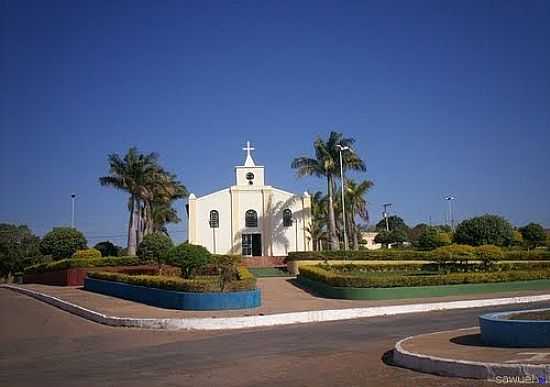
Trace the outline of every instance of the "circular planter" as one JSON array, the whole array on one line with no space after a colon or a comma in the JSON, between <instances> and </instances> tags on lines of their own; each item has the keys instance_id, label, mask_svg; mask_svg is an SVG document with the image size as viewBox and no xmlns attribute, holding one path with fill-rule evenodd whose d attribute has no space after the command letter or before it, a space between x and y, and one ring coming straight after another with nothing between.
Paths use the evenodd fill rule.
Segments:
<instances>
[{"instance_id":1,"label":"circular planter","mask_svg":"<svg viewBox=\"0 0 550 387\"><path fill-rule=\"evenodd\" d=\"M486 314L479 317L479 321L481 333L481 340L486 344L491 346L510 347L550 347L550 320L509 320L510 315L526 312L544 311L549 309L536 309L538 310L519 311L505 312Z\"/></svg>"},{"instance_id":2,"label":"circular planter","mask_svg":"<svg viewBox=\"0 0 550 387\"><path fill-rule=\"evenodd\" d=\"M259 289L245 291L218 293L195 293L161 289L134 285L119 282L95 279L87 277L84 281L84 288L90 291L164 308L186 310L219 310L255 308L261 306L261 293Z\"/></svg>"}]
</instances>

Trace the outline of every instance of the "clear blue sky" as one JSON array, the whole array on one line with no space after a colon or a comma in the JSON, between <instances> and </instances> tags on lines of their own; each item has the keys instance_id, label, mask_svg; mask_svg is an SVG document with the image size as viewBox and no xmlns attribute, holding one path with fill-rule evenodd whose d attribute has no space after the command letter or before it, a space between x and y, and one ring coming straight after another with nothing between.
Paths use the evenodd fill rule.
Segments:
<instances>
[{"instance_id":1,"label":"clear blue sky","mask_svg":"<svg viewBox=\"0 0 550 387\"><path fill-rule=\"evenodd\" d=\"M313 153L312 142L317 135L326 137L333 128L357 139L357 152L367 161L367 175L376 184L368 198L374 222L380 218L382 202L391 201L395 211L411 225L431 220L442 223L447 205L441 198L448 193L456 194L456 216L460 219L488 212L502 215L518 226L534 220L550 227L550 1L333 1L259 1L241 2L219 1L46 1L2 0L1 21L0 222L24 223L41 235L54 226L70 223L70 192L77 192L77 225L92 243L108 238L124 245L128 217L126 195L98 185L98 177L107 173L107 153L123 153L131 146L160 153L163 164L179 176L192 193L201 195L233 184L233 166L245 161L241 147L248 138L256 146L255 161L266 166L268 184L296 192L324 188L324 182L315 178L297 179L289 164L294 156ZM171 228L177 241L186 238L186 222ZM183 200L177 206L185 221Z\"/></svg>"}]
</instances>

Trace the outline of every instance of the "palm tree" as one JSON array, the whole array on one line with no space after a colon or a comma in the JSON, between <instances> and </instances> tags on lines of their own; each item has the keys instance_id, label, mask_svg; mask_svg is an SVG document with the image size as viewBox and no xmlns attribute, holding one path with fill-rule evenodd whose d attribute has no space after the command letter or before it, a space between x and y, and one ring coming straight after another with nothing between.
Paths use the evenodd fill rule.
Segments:
<instances>
[{"instance_id":1,"label":"palm tree","mask_svg":"<svg viewBox=\"0 0 550 387\"><path fill-rule=\"evenodd\" d=\"M326 229L327 223L327 217L328 197L318 190L315 194L311 195L311 221L310 226L307 227L306 231L308 232L311 239L314 250L321 251L323 246L323 242L325 242L327 238L327 233Z\"/></svg>"},{"instance_id":2,"label":"palm tree","mask_svg":"<svg viewBox=\"0 0 550 387\"><path fill-rule=\"evenodd\" d=\"M366 193L375 185L371 180L365 180L359 183L352 180L347 180L345 188L345 197L347 209L349 214L350 230L353 236L353 246L354 250L359 250L359 231L355 220L355 216L358 216L362 219L367 222L369 221L369 215L367 205L365 198Z\"/></svg>"},{"instance_id":3,"label":"palm tree","mask_svg":"<svg viewBox=\"0 0 550 387\"><path fill-rule=\"evenodd\" d=\"M128 229L128 255L135 255L138 241L141 239L142 222L141 209L141 204L144 199L151 197L151 193L147 183L151 175L155 173L158 169L158 155L154 153L145 155L138 152L137 148L131 147L123 159L116 153L108 155L109 171L110 175L101 177L100 176L99 181L102 186L111 186L117 189L122 190L130 194L128 207L130 214Z\"/></svg>"},{"instance_id":4,"label":"palm tree","mask_svg":"<svg viewBox=\"0 0 550 387\"><path fill-rule=\"evenodd\" d=\"M353 138L344 138L342 133L332 131L327 141L317 138L314 143L315 154L315 158L304 156L295 158L291 164L292 169L297 169L297 175L300 177L307 176L326 177L327 181L328 201L328 217L330 246L333 251L339 249L339 241L336 232L336 224L334 208L334 196L335 182L334 178L338 175L340 170L338 145L351 147L355 141ZM345 152L343 155L343 166L344 170L366 170L364 163L354 152Z\"/></svg>"}]
</instances>

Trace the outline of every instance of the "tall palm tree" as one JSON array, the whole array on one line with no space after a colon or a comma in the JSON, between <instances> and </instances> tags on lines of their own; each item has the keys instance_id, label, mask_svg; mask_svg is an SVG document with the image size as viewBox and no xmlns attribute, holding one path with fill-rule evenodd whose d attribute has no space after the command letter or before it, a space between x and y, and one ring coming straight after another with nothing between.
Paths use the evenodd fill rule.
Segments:
<instances>
[{"instance_id":1,"label":"tall palm tree","mask_svg":"<svg viewBox=\"0 0 550 387\"><path fill-rule=\"evenodd\" d=\"M328 217L330 246L333 251L339 249L339 241L336 232L336 224L334 208L334 200L335 178L339 173L340 170L338 145L351 147L355 141L353 138L345 138L342 133L332 131L326 141L318 137L314 142L315 158L304 156L295 158L291 164L292 169L297 169L297 175L300 177L307 176L326 177L327 181L328 202ZM343 170L366 170L364 163L354 152L345 152L343 155Z\"/></svg>"},{"instance_id":2,"label":"tall palm tree","mask_svg":"<svg viewBox=\"0 0 550 387\"><path fill-rule=\"evenodd\" d=\"M151 197L150 187L147 184L151 175L155 173L158 169L158 155L154 153L145 155L138 152L137 148L132 147L122 159L118 154L114 153L108 156L109 170L110 175L98 178L101 186L110 186L129 193L130 195L128 204L130 213L128 229L128 255L135 255L138 241L141 237L142 220L141 213L141 204L144 199Z\"/></svg>"},{"instance_id":3,"label":"tall palm tree","mask_svg":"<svg viewBox=\"0 0 550 387\"><path fill-rule=\"evenodd\" d=\"M323 244L326 240L327 236L327 217L328 197L318 190L315 194L311 195L311 222L306 231L308 232L311 239L314 250L318 251L322 250Z\"/></svg>"},{"instance_id":4,"label":"tall palm tree","mask_svg":"<svg viewBox=\"0 0 550 387\"><path fill-rule=\"evenodd\" d=\"M359 250L359 231L355 220L355 216L358 216L366 222L369 222L369 215L367 206L367 202L365 198L366 193L375 185L371 180L365 180L359 183L352 180L347 180L345 187L345 197L347 210L349 214L350 231L353 236L353 246L354 250Z\"/></svg>"}]
</instances>

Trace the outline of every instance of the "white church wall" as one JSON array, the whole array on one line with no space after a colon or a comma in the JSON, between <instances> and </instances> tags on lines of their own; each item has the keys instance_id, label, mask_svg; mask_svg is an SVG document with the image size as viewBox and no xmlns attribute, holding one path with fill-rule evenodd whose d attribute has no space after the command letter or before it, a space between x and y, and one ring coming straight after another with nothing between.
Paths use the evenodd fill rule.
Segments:
<instances>
[{"instance_id":1,"label":"white church wall","mask_svg":"<svg viewBox=\"0 0 550 387\"><path fill-rule=\"evenodd\" d=\"M196 221L197 237L198 240L195 242L207 248L212 253L223 254L230 253L232 240L231 231L231 206L229 189L225 189L202 197L197 200L197 217ZM217 210L219 214L219 227L213 230L210 226L209 222L211 210Z\"/></svg>"},{"instance_id":2,"label":"white church wall","mask_svg":"<svg viewBox=\"0 0 550 387\"><path fill-rule=\"evenodd\" d=\"M283 256L288 254L288 252L303 250L303 216L302 201L300 197L291 193L277 189L273 189L272 194L273 215L272 219L273 249L273 255L278 256ZM292 227L284 227L283 220L283 211L288 208L292 211L293 219Z\"/></svg>"}]
</instances>

